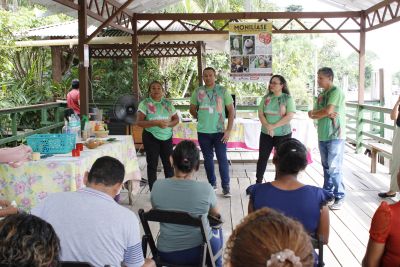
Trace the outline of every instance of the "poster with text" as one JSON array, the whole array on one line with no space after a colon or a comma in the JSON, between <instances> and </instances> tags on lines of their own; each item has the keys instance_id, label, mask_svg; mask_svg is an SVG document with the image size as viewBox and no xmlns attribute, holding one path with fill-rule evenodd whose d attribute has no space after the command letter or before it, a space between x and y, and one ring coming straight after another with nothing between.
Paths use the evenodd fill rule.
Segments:
<instances>
[{"instance_id":1,"label":"poster with text","mask_svg":"<svg viewBox=\"0 0 400 267\"><path fill-rule=\"evenodd\" d=\"M229 23L229 30L230 62L230 78L235 81L260 82L268 81L272 75L272 22L255 22L253 23L247 22L245 23Z\"/></svg>"}]
</instances>

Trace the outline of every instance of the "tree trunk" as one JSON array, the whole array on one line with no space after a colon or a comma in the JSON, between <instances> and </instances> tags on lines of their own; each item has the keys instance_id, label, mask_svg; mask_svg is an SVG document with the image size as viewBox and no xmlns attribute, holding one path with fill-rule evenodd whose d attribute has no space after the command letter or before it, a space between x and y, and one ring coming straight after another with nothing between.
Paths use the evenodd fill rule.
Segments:
<instances>
[{"instance_id":1,"label":"tree trunk","mask_svg":"<svg viewBox=\"0 0 400 267\"><path fill-rule=\"evenodd\" d=\"M5 10L8 11L8 7L7 0L0 0L0 8Z\"/></svg>"}]
</instances>

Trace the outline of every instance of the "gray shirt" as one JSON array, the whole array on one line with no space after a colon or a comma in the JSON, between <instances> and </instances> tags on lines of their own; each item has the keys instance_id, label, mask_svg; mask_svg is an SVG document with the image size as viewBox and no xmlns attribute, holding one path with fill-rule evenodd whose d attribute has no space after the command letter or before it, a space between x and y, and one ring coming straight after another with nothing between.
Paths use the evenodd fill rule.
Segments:
<instances>
[{"instance_id":1,"label":"gray shirt","mask_svg":"<svg viewBox=\"0 0 400 267\"><path fill-rule=\"evenodd\" d=\"M200 182L192 180L181 180L170 178L171 179L158 180L154 183L151 194L151 201L153 208L164 210L184 211L196 216L208 214L209 210L216 206L216 196L214 191L210 184L204 182ZM160 233L157 244L158 249L163 252L167 252L183 250L199 246L202 242L202 236L199 228L170 224L160 224ZM212 236L211 229L208 225L206 232L210 239Z\"/></svg>"},{"instance_id":2,"label":"gray shirt","mask_svg":"<svg viewBox=\"0 0 400 267\"><path fill-rule=\"evenodd\" d=\"M61 246L61 261L79 261L88 262L96 266L103 266L107 264L111 266L121 266L121 261L130 267L138 267L143 265L144 261L141 245L140 231L138 220L134 213L116 203L112 197L102 192L89 188L85 188L75 192L70 192L56 193L49 196L31 211L34 215L42 218L53 226L60 240Z\"/></svg>"}]
</instances>

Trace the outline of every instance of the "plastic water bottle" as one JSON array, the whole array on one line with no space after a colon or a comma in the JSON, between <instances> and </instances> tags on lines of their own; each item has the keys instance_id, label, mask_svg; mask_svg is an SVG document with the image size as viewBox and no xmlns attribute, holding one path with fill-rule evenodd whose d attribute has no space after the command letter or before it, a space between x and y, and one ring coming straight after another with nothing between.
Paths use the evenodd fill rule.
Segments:
<instances>
[{"instance_id":1,"label":"plastic water bottle","mask_svg":"<svg viewBox=\"0 0 400 267\"><path fill-rule=\"evenodd\" d=\"M70 133L70 130L68 126L68 122L66 120L62 129L62 132L63 134Z\"/></svg>"},{"instance_id":2,"label":"plastic water bottle","mask_svg":"<svg viewBox=\"0 0 400 267\"><path fill-rule=\"evenodd\" d=\"M70 116L68 126L70 130L70 133L72 133L76 135L76 143L81 142L81 130L80 121L79 117L74 114Z\"/></svg>"}]
</instances>

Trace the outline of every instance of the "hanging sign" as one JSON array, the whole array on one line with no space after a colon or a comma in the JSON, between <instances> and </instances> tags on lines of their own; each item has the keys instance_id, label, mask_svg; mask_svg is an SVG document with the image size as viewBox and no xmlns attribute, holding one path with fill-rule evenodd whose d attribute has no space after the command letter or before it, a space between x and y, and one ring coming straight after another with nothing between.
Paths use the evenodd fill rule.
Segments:
<instances>
[{"instance_id":1,"label":"hanging sign","mask_svg":"<svg viewBox=\"0 0 400 267\"><path fill-rule=\"evenodd\" d=\"M268 81L272 75L272 22L260 22L250 23L229 23L230 65L230 78L235 81L260 82Z\"/></svg>"}]
</instances>

